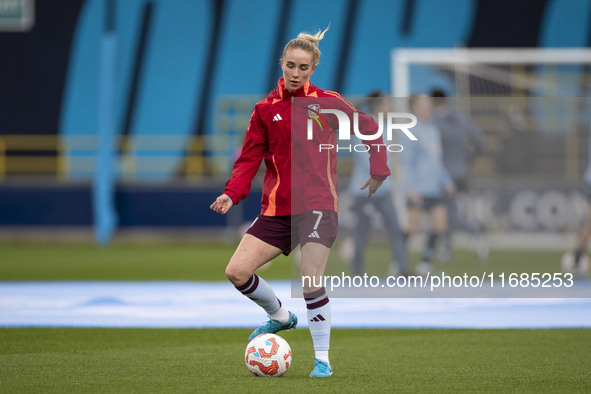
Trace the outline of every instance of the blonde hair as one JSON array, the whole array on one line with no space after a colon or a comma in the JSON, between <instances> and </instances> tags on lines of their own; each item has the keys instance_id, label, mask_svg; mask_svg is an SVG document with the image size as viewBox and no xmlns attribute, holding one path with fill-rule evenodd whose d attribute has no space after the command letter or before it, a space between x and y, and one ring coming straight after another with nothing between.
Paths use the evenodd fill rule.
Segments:
<instances>
[{"instance_id":1,"label":"blonde hair","mask_svg":"<svg viewBox=\"0 0 591 394\"><path fill-rule=\"evenodd\" d=\"M303 50L312 54L312 63L314 67L318 64L320 59L321 53L318 46L318 42L322 40L325 34L329 29L330 25L323 31L319 30L316 34L312 35L307 33L299 33L297 37L288 42L283 51L283 57L285 57L286 52L290 49L299 48Z\"/></svg>"}]
</instances>

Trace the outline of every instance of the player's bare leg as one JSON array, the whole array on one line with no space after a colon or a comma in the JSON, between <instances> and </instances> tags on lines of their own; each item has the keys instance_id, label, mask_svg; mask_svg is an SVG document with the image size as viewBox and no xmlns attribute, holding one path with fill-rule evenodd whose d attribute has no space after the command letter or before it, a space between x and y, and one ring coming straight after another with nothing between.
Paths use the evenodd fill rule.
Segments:
<instances>
[{"instance_id":1,"label":"player's bare leg","mask_svg":"<svg viewBox=\"0 0 591 394\"><path fill-rule=\"evenodd\" d=\"M417 233L420 227L421 211L420 209L412 208L409 207L407 210L407 233L409 237Z\"/></svg>"},{"instance_id":2,"label":"player's bare leg","mask_svg":"<svg viewBox=\"0 0 591 394\"><path fill-rule=\"evenodd\" d=\"M415 207L407 207L407 242L409 242L410 238L419 231L422 214L422 209ZM425 275L432 269L430 262L425 261L421 260L417 265L416 270L418 274ZM420 199L419 202L420 205Z\"/></svg>"},{"instance_id":3,"label":"player's bare leg","mask_svg":"<svg viewBox=\"0 0 591 394\"><path fill-rule=\"evenodd\" d=\"M323 287L323 278L328 259L330 253L330 249L322 244L312 242L308 242L301 247L301 273L302 277L309 277L314 280L303 282L303 292L306 293L313 292Z\"/></svg>"},{"instance_id":4,"label":"player's bare leg","mask_svg":"<svg viewBox=\"0 0 591 394\"><path fill-rule=\"evenodd\" d=\"M275 333L281 330L295 328L297 324L297 317L283 306L268 283L255 274L255 270L281 254L280 249L261 240L250 234L245 234L226 268L226 276L240 292L263 308L271 319L262 326L254 330L250 336L249 340L263 333Z\"/></svg>"},{"instance_id":5,"label":"player's bare leg","mask_svg":"<svg viewBox=\"0 0 591 394\"><path fill-rule=\"evenodd\" d=\"M257 238L250 234L245 234L230 260L227 266L225 274L228 279L237 287L244 285L252 276L257 269L281 254L281 250Z\"/></svg>"},{"instance_id":6,"label":"player's bare leg","mask_svg":"<svg viewBox=\"0 0 591 394\"><path fill-rule=\"evenodd\" d=\"M430 223L432 231L438 235L441 235L445 233L447 229L447 225L448 219L447 210L444 204L438 204L429 211L429 215Z\"/></svg>"},{"instance_id":7,"label":"player's bare leg","mask_svg":"<svg viewBox=\"0 0 591 394\"><path fill-rule=\"evenodd\" d=\"M417 270L420 274L425 275L432 270L432 263L435 253L435 249L438 238L444 234L447 228L447 207L443 204L438 204L429 209L428 215L429 213L430 231L427 235L427 241L421 257L421 261L417 267Z\"/></svg>"},{"instance_id":8,"label":"player's bare leg","mask_svg":"<svg viewBox=\"0 0 591 394\"><path fill-rule=\"evenodd\" d=\"M575 266L577 266L579 261L581 257L585 252L589 238L591 237L591 201L589 201L588 206L588 210L587 217L583 226L580 230L578 234L577 243L576 249L574 255Z\"/></svg>"},{"instance_id":9,"label":"player's bare leg","mask_svg":"<svg viewBox=\"0 0 591 394\"><path fill-rule=\"evenodd\" d=\"M429 212L429 216L431 232L427 243L426 253L430 255L431 259L434 255L436 246L438 239L442 237L446 232L448 228L448 215L447 206L444 204L439 204L431 208Z\"/></svg>"}]
</instances>

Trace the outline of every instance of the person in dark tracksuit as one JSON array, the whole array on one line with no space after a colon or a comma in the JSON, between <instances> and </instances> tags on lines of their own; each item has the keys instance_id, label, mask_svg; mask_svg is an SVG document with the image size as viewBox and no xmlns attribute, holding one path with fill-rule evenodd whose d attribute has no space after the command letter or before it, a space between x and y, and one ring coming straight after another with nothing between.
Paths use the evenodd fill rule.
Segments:
<instances>
[{"instance_id":1,"label":"person in dark tracksuit","mask_svg":"<svg viewBox=\"0 0 591 394\"><path fill-rule=\"evenodd\" d=\"M470 235L472 246L479 260L484 262L488 256L488 245L478 226L470 222L458 211L457 198L460 193L466 193L468 189L468 179L471 163L474 156L483 150L483 137L481 132L470 120L467 116L452 108L448 105L445 92L436 88L431 93L433 104L432 121L440 129L442 152L442 160L456 187L457 193L446 196L445 201L448 213L448 228L441 240L439 258L444 262L450 259L453 248L451 239L454 232L463 231Z\"/></svg>"}]
</instances>

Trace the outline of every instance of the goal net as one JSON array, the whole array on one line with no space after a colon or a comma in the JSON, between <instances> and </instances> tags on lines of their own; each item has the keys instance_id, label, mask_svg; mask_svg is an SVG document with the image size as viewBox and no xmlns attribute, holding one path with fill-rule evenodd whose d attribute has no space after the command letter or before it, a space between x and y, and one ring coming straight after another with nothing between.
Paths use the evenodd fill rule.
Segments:
<instances>
[{"instance_id":1,"label":"goal net","mask_svg":"<svg viewBox=\"0 0 591 394\"><path fill-rule=\"evenodd\" d=\"M474 121L483 131L485 138L484 152L474 161L475 176L506 184L514 179L517 183L552 185L580 182L587 163L587 142L589 134L590 107L588 98L591 92L591 49L580 49L499 48L495 49L400 49L392 51L392 92L395 97L407 97L412 94L427 94L439 89L452 98L451 102Z\"/></svg>"},{"instance_id":2,"label":"goal net","mask_svg":"<svg viewBox=\"0 0 591 394\"><path fill-rule=\"evenodd\" d=\"M469 180L475 205L482 203L488 206L488 214L481 213L478 222L491 229L536 231L547 230L575 231L580 224L586 207L583 191L583 177L588 161L588 148L591 119L591 50L575 48L545 49L533 48L459 49L423 49L394 49L391 54L391 90L394 97L408 97L413 94L431 94L435 89L445 92L448 104L467 115L485 136L483 150L473 157Z\"/></svg>"}]
</instances>

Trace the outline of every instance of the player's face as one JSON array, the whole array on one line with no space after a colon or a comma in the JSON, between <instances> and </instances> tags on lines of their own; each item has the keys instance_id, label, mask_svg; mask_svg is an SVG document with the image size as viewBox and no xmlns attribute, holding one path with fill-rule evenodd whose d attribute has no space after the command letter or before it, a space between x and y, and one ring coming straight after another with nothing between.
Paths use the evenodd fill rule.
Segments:
<instances>
[{"instance_id":1,"label":"player's face","mask_svg":"<svg viewBox=\"0 0 591 394\"><path fill-rule=\"evenodd\" d=\"M300 48L293 48L286 51L285 55L281 60L281 66L283 73L284 80L286 88L291 92L301 87L307 83L314 71L315 67L312 63L312 54Z\"/></svg>"},{"instance_id":2,"label":"player's face","mask_svg":"<svg viewBox=\"0 0 591 394\"><path fill-rule=\"evenodd\" d=\"M391 111L392 107L392 103L390 97L379 97L381 98L376 98L374 113L379 114L380 112L385 114Z\"/></svg>"},{"instance_id":3,"label":"player's face","mask_svg":"<svg viewBox=\"0 0 591 394\"><path fill-rule=\"evenodd\" d=\"M425 121L429 121L431 116L431 110L432 106L430 98L427 96L421 96L416 99L414 104L411 109L412 113L420 120Z\"/></svg>"}]
</instances>

